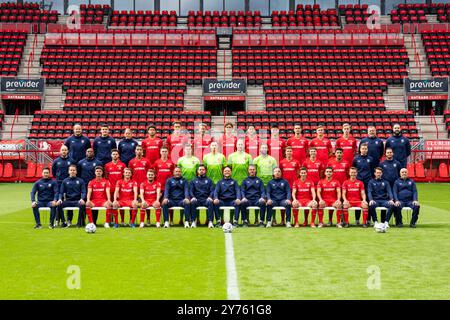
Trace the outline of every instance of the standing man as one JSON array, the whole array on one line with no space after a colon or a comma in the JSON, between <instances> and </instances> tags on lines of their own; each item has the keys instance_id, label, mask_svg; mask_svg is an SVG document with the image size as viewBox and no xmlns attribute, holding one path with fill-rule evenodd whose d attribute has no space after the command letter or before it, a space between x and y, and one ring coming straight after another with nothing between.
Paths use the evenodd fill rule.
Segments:
<instances>
[{"instance_id":1,"label":"standing man","mask_svg":"<svg viewBox=\"0 0 450 320\"><path fill-rule=\"evenodd\" d=\"M305 138L302 135L302 129L300 124L294 124L294 136L290 137L287 141L287 146L291 146L293 154L292 155L293 159L297 160L300 164L303 164L306 159L307 149L308 151L309 145L309 141Z\"/></svg>"},{"instance_id":2,"label":"standing man","mask_svg":"<svg viewBox=\"0 0 450 320\"><path fill-rule=\"evenodd\" d=\"M394 155L394 159L400 162L402 168L406 168L407 164L407 159L411 153L411 146L410 142L408 138L402 135L401 128L399 124L394 124L393 129L393 135L386 140L386 148L392 148Z\"/></svg>"},{"instance_id":3,"label":"standing man","mask_svg":"<svg viewBox=\"0 0 450 320\"><path fill-rule=\"evenodd\" d=\"M130 207L130 227L135 229L135 220L137 213L137 208L138 204L137 200L138 192L138 187L137 182L132 179L132 171L128 168L124 168L123 179L119 180L116 186L113 198L114 200L113 204L114 212L113 211L115 223L114 228L118 228L118 209L122 207ZM121 212L121 222L122 226L125 226L124 219L124 212Z\"/></svg>"},{"instance_id":4,"label":"standing man","mask_svg":"<svg viewBox=\"0 0 450 320\"><path fill-rule=\"evenodd\" d=\"M57 202L59 193L58 190L58 185L56 181L50 178L50 171L47 167L42 170L42 178L34 183L31 193L30 193L32 209L36 224L34 228L37 229L42 229L40 218L39 208L46 207L50 207L50 219L49 228L52 229L54 228L54 222L58 203ZM62 217L62 228L67 226L64 221L64 217ZM36 199L36 192L37 194L37 202Z\"/></svg>"},{"instance_id":5,"label":"standing man","mask_svg":"<svg viewBox=\"0 0 450 320\"><path fill-rule=\"evenodd\" d=\"M317 159L321 162L323 166L326 166L332 153L332 145L329 139L324 136L324 127L321 125L319 125L316 130L316 138L312 139L309 145L311 147L315 147L317 152Z\"/></svg>"},{"instance_id":6,"label":"standing man","mask_svg":"<svg viewBox=\"0 0 450 320\"><path fill-rule=\"evenodd\" d=\"M56 178L56 180L58 187L58 194L63 180L69 176L68 169L71 164L77 164L73 160L69 158L68 153L68 148L66 145L62 145L60 151L60 156L53 161L52 166L52 176ZM55 220L57 224L61 218L64 223L64 218L61 207L58 206L55 210L56 210L56 218Z\"/></svg>"},{"instance_id":7,"label":"standing man","mask_svg":"<svg viewBox=\"0 0 450 320\"><path fill-rule=\"evenodd\" d=\"M310 147L309 150L309 158L306 159L302 166L306 168L307 170L307 179L314 183L316 187L321 178L322 172L325 168L323 164L317 159L317 151L315 147Z\"/></svg>"},{"instance_id":8,"label":"standing man","mask_svg":"<svg viewBox=\"0 0 450 320\"><path fill-rule=\"evenodd\" d=\"M347 178L348 168L349 170L350 165L353 161L353 156L350 162L347 162L344 158L344 150L340 148L336 148L335 153L335 158L330 159L328 163L328 167L332 167L333 169L333 178L337 180L342 186L342 184Z\"/></svg>"},{"instance_id":9,"label":"standing man","mask_svg":"<svg viewBox=\"0 0 450 320\"><path fill-rule=\"evenodd\" d=\"M249 154L245 152L245 142L243 139L239 139L236 144L237 151L233 153L228 156L228 164L232 169L232 174L231 178L237 181L238 185L241 185L243 180L247 177L249 165L252 163L252 159Z\"/></svg>"},{"instance_id":10,"label":"standing man","mask_svg":"<svg viewBox=\"0 0 450 320\"><path fill-rule=\"evenodd\" d=\"M279 129L278 125L272 125L271 128L271 135L269 141L267 142L269 147L269 153L279 164L281 160L282 161L284 148L286 147L286 142L282 139L279 136Z\"/></svg>"},{"instance_id":11,"label":"standing man","mask_svg":"<svg viewBox=\"0 0 450 320\"><path fill-rule=\"evenodd\" d=\"M337 221L338 227L341 226L341 216L339 211L342 207L341 198L341 188L340 184L337 180L333 179L333 170L330 166L325 169L325 178L320 181L317 186L317 194L319 201L319 229L323 224L323 209L326 207L334 207L337 212ZM329 212L329 219L328 226L332 227L333 212ZM312 222L315 222L315 217L313 217Z\"/></svg>"},{"instance_id":12,"label":"standing man","mask_svg":"<svg viewBox=\"0 0 450 320\"><path fill-rule=\"evenodd\" d=\"M227 159L230 154L236 151L236 147L237 139L236 135L233 132L234 127L232 123L230 122L229 122L225 124L225 132L219 139L219 145L222 150L222 152Z\"/></svg>"},{"instance_id":13,"label":"standing man","mask_svg":"<svg viewBox=\"0 0 450 320\"><path fill-rule=\"evenodd\" d=\"M64 145L68 147L69 153L68 155L76 164L85 157L87 149L91 148L91 144L90 140L86 137L82 135L82 126L79 124L75 124L73 128L73 132L74 134L65 140Z\"/></svg>"},{"instance_id":14,"label":"standing man","mask_svg":"<svg viewBox=\"0 0 450 320\"><path fill-rule=\"evenodd\" d=\"M400 227L402 226L402 215L401 210L405 207L410 207L413 211L411 220L410 225L411 228L416 228L416 224L418 219L420 209L420 205L418 201L418 194L416 185L414 181L408 177L408 171L406 168L402 168L400 172L401 177L396 181L394 185L393 194L395 202L395 206L398 213L399 221L397 221L397 226ZM387 215L385 224L388 224L391 215Z\"/></svg>"},{"instance_id":15,"label":"standing man","mask_svg":"<svg viewBox=\"0 0 450 320\"><path fill-rule=\"evenodd\" d=\"M174 164L178 162L178 160L182 155L183 151L183 147L189 142L188 136L183 133L181 129L182 127L180 121L175 121L173 124L173 131L171 135L166 139L166 145L169 150L169 157Z\"/></svg>"},{"instance_id":16,"label":"standing man","mask_svg":"<svg viewBox=\"0 0 450 320\"><path fill-rule=\"evenodd\" d=\"M266 227L269 228L272 226L272 215L273 207L280 206L284 207L286 212L286 227L289 228L291 227L290 219L291 221L291 195L292 197L291 189L288 182L282 178L281 169L277 167L273 171L273 179L268 182L267 187L267 210L268 214L267 219L267 223Z\"/></svg>"},{"instance_id":17,"label":"standing man","mask_svg":"<svg viewBox=\"0 0 450 320\"><path fill-rule=\"evenodd\" d=\"M380 165L380 166L383 170L383 178L389 182L392 189L394 186L394 184L397 179L400 178L401 163L394 159L394 154L392 149L390 148L386 148L386 152L385 154L386 158Z\"/></svg>"},{"instance_id":18,"label":"standing man","mask_svg":"<svg viewBox=\"0 0 450 320\"><path fill-rule=\"evenodd\" d=\"M124 139L118 143L118 148L120 155L120 160L128 166L130 160L136 157L135 151L136 147L140 144L135 140L133 138L133 133L131 129L130 128L126 128L124 132Z\"/></svg>"},{"instance_id":19,"label":"standing man","mask_svg":"<svg viewBox=\"0 0 450 320\"><path fill-rule=\"evenodd\" d=\"M161 187L161 193L163 194L167 179L170 178L175 167L174 163L169 159L169 151L167 147L162 147L160 150L160 159L156 160L153 166L155 170L156 176L156 181L160 183Z\"/></svg>"},{"instance_id":20,"label":"standing man","mask_svg":"<svg viewBox=\"0 0 450 320\"><path fill-rule=\"evenodd\" d=\"M366 144L367 144L368 148L368 154L373 160L373 166L374 168L379 166L380 160L383 155L384 151L384 144L382 140L376 136L376 128L373 126L369 126L368 129L368 136L362 139L360 142L359 146L359 150L361 149L361 145Z\"/></svg>"},{"instance_id":21,"label":"standing man","mask_svg":"<svg viewBox=\"0 0 450 320\"><path fill-rule=\"evenodd\" d=\"M360 144L360 154L356 156L353 161L352 166L357 169L357 179L363 182L367 197L368 199L368 186L369 182L372 178L372 173L374 169L374 161L372 157L368 155L368 143L363 143L365 144ZM355 213L356 225L360 225L360 212ZM366 222L370 225L370 218L371 216L369 211L368 221Z\"/></svg>"},{"instance_id":22,"label":"standing man","mask_svg":"<svg viewBox=\"0 0 450 320\"><path fill-rule=\"evenodd\" d=\"M239 208L241 201L241 194L240 189L237 182L231 178L231 168L227 166L223 170L223 179L219 181L216 185L214 192L214 202L213 200L215 214L216 218L216 227L221 227L221 219L219 210L221 206L234 206L234 211L233 226L236 227L238 226L239 212Z\"/></svg>"},{"instance_id":23,"label":"standing man","mask_svg":"<svg viewBox=\"0 0 450 320\"><path fill-rule=\"evenodd\" d=\"M205 165L199 165L197 171L197 177L189 183L189 195L191 199L191 206L190 210L191 214L191 228L196 228L196 220L197 208L201 206L207 207L208 228L213 228L213 224L214 216L213 208L214 184L212 180L206 176L206 169Z\"/></svg>"},{"instance_id":24,"label":"standing man","mask_svg":"<svg viewBox=\"0 0 450 320\"><path fill-rule=\"evenodd\" d=\"M109 228L109 222L111 218L112 212L111 190L111 186L108 180L103 177L104 172L103 167L97 166L95 169L95 173L96 177L89 182L87 191L86 212L89 222L90 223L97 224L98 213L97 209L93 215L92 208L97 207L106 207L106 218L104 226L105 228Z\"/></svg>"},{"instance_id":25,"label":"standing man","mask_svg":"<svg viewBox=\"0 0 450 320\"><path fill-rule=\"evenodd\" d=\"M155 209L156 219L156 227L160 228L161 209L159 200L161 196L161 187L160 183L155 180L155 172L152 168L147 171L147 181L143 182L139 187L140 193L140 198L142 201L141 205L140 218L140 228L143 228L145 224L145 218L146 212L149 207L153 207ZM147 221L150 222L150 211L147 214Z\"/></svg>"},{"instance_id":26,"label":"standing man","mask_svg":"<svg viewBox=\"0 0 450 320\"><path fill-rule=\"evenodd\" d=\"M143 154L143 150L142 146L138 145L136 148L136 157L131 160L130 161L128 166L131 170L132 172L133 180L136 181L138 187L144 182L147 180L147 172L151 167L150 161L146 158L144 158Z\"/></svg>"},{"instance_id":27,"label":"standing man","mask_svg":"<svg viewBox=\"0 0 450 320\"><path fill-rule=\"evenodd\" d=\"M343 134L341 137L336 140L336 148L341 148L343 151L343 160L349 164L352 163L353 160L357 150L357 143L356 139L352 136L350 134L351 128L350 124L346 123L344 123L342 128Z\"/></svg>"},{"instance_id":28,"label":"standing man","mask_svg":"<svg viewBox=\"0 0 450 320\"><path fill-rule=\"evenodd\" d=\"M218 153L218 143L214 141L210 144L210 153L206 154L203 159L203 163L206 168L206 176L210 178L213 182L215 184L223 178L222 172L224 167L226 166L226 158L222 153Z\"/></svg>"},{"instance_id":29,"label":"standing man","mask_svg":"<svg viewBox=\"0 0 450 320\"><path fill-rule=\"evenodd\" d=\"M121 179L122 179L124 170L126 166L119 158L119 152L117 149L113 149L111 152L112 161L107 163L105 166L105 171L106 179L109 181L112 195L114 193L117 182Z\"/></svg>"},{"instance_id":30,"label":"standing man","mask_svg":"<svg viewBox=\"0 0 450 320\"><path fill-rule=\"evenodd\" d=\"M368 210L367 212L368 207L366 195L363 182L357 179L357 168L351 167L349 170L349 174L350 178L343 183L342 188L342 195L344 211L344 215L345 227L349 227L349 216L348 209L351 207L360 207L363 211L363 225L367 224Z\"/></svg>"},{"instance_id":31,"label":"standing man","mask_svg":"<svg viewBox=\"0 0 450 320\"><path fill-rule=\"evenodd\" d=\"M245 140L246 152L251 155L252 159L256 158L258 156L258 152L260 143L260 139L256 132L255 128L253 125L249 125L247 129L247 133L245 137Z\"/></svg>"},{"instance_id":32,"label":"standing man","mask_svg":"<svg viewBox=\"0 0 450 320\"><path fill-rule=\"evenodd\" d=\"M390 217L395 204L394 202L394 198L389 182L381 178L383 171L379 166L375 170L375 178L369 181L368 188L369 210L369 214L372 218L374 222L378 222L376 211L376 207L385 207L388 209L386 217L382 215L381 218L381 222L384 223L387 216ZM370 226L369 220L366 225L362 225L366 227Z\"/></svg>"},{"instance_id":33,"label":"standing man","mask_svg":"<svg viewBox=\"0 0 450 320\"><path fill-rule=\"evenodd\" d=\"M62 184L60 189L58 205L62 205L62 208L69 207L78 207L78 218L77 227L81 227L85 224L84 212L84 208L86 196L86 185L83 179L77 177L77 165L69 165L69 177L64 180ZM72 224L73 212L69 210L67 220L67 226L70 226Z\"/></svg>"},{"instance_id":34,"label":"standing man","mask_svg":"<svg viewBox=\"0 0 450 320\"><path fill-rule=\"evenodd\" d=\"M277 166L277 161L272 156L268 155L268 145L263 143L260 147L260 155L253 160L253 164L255 164L257 169L257 176L263 181L265 185L272 179L272 175L273 171Z\"/></svg>"},{"instance_id":35,"label":"standing man","mask_svg":"<svg viewBox=\"0 0 450 320\"><path fill-rule=\"evenodd\" d=\"M289 146L285 148L285 150L286 158L282 159L280 162L280 167L282 171L282 177L286 180L287 180L291 188L292 188L294 183L297 179L297 173L300 168L300 164L297 160L293 159L293 152L292 147Z\"/></svg>"},{"instance_id":36,"label":"standing man","mask_svg":"<svg viewBox=\"0 0 450 320\"><path fill-rule=\"evenodd\" d=\"M160 150L163 146L163 140L156 136L157 132L157 130L155 126L154 125L150 125L147 130L148 132L148 137L142 141L141 145L142 145L144 151L145 157L149 160L151 165L153 166L155 162L159 159L160 155Z\"/></svg>"},{"instance_id":37,"label":"standing man","mask_svg":"<svg viewBox=\"0 0 450 320\"><path fill-rule=\"evenodd\" d=\"M164 228L169 228L169 209L173 207L184 207L185 223L185 228L189 228L190 204L188 183L186 179L182 177L181 168L176 167L173 172L173 177L168 179L167 179L165 187L162 205L164 220ZM182 218L180 216L180 221Z\"/></svg>"},{"instance_id":38,"label":"standing man","mask_svg":"<svg viewBox=\"0 0 450 320\"><path fill-rule=\"evenodd\" d=\"M266 210L266 194L263 181L256 176L256 166L252 164L253 165L249 165L248 172L248 177L244 179L241 185L241 194L242 198L241 205L242 218L244 222L242 226L247 227L248 223L247 208L250 206L258 206L260 210L259 226L264 227L265 214ZM258 219L255 215L255 224L258 224Z\"/></svg>"},{"instance_id":39,"label":"standing man","mask_svg":"<svg viewBox=\"0 0 450 320\"><path fill-rule=\"evenodd\" d=\"M95 157L101 164L105 164L111 161L111 152L113 149L117 149L117 144L115 140L109 134L109 127L107 124L103 124L100 129L101 131L101 135L95 138L93 144L94 153Z\"/></svg>"},{"instance_id":40,"label":"standing man","mask_svg":"<svg viewBox=\"0 0 450 320\"><path fill-rule=\"evenodd\" d=\"M98 160L94 157L94 150L90 147L86 152L86 158L78 162L78 175L84 182L87 189L88 182L95 178L95 168L98 166L102 166L103 164Z\"/></svg>"},{"instance_id":41,"label":"standing man","mask_svg":"<svg viewBox=\"0 0 450 320\"><path fill-rule=\"evenodd\" d=\"M205 155L209 152L210 148L210 144L211 144L213 140L210 134L207 133L207 125L204 123L200 123L198 126L198 130L194 135L194 153L195 157L201 160L203 159Z\"/></svg>"},{"instance_id":42,"label":"standing man","mask_svg":"<svg viewBox=\"0 0 450 320\"><path fill-rule=\"evenodd\" d=\"M197 169L200 164L200 160L196 157L192 155L192 145L189 144L184 146L184 154L178 161L177 165L180 169L181 167L182 177L184 178L189 182L193 180L196 177L197 173Z\"/></svg>"},{"instance_id":43,"label":"standing man","mask_svg":"<svg viewBox=\"0 0 450 320\"><path fill-rule=\"evenodd\" d=\"M299 171L300 178L294 182L292 193L293 204L293 208L305 207L309 207L310 211L317 210L318 205L316 199L315 184L311 181L307 179L307 169L303 166ZM299 228L298 219L298 210L294 210L294 227ZM308 219L309 211L304 211L304 221L303 226L307 227L308 223ZM311 220L311 227L315 227L314 220Z\"/></svg>"}]
</instances>

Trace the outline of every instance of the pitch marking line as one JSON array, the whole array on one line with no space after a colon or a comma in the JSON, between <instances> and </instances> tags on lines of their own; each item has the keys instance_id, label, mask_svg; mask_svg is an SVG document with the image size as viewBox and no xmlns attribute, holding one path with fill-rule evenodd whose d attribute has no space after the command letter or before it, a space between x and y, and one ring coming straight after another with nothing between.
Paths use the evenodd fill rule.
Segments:
<instances>
[{"instance_id":1,"label":"pitch marking line","mask_svg":"<svg viewBox=\"0 0 450 320\"><path fill-rule=\"evenodd\" d=\"M239 290L238 286L236 266L234 252L232 234L230 233L225 233L226 260L227 278L227 300L240 300Z\"/></svg>"}]
</instances>

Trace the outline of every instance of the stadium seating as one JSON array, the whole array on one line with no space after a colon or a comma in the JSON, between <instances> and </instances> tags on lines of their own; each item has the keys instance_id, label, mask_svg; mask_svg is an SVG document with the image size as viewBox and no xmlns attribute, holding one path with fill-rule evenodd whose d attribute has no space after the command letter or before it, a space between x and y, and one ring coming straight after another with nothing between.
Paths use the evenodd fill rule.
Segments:
<instances>
[{"instance_id":1,"label":"stadium seating","mask_svg":"<svg viewBox=\"0 0 450 320\"><path fill-rule=\"evenodd\" d=\"M434 31L422 31L422 37L423 43L432 75L435 76L447 76L450 72L450 32L444 31L440 32Z\"/></svg>"},{"instance_id":2,"label":"stadium seating","mask_svg":"<svg viewBox=\"0 0 450 320\"><path fill-rule=\"evenodd\" d=\"M277 27L296 27L301 26L318 27L331 26L336 27L340 25L339 20L338 13L336 9L331 9L321 10L320 5L317 4L313 5L308 5L298 4L296 7L296 11L291 10L287 11L273 11L271 15L272 26Z\"/></svg>"},{"instance_id":3,"label":"stadium seating","mask_svg":"<svg viewBox=\"0 0 450 320\"><path fill-rule=\"evenodd\" d=\"M343 5L339 5L339 10L338 10L340 15L345 16L345 20L347 24L364 24L368 21L367 20L371 13L368 12L368 4L361 4L363 5L355 4L356 5L350 4L345 5L341 4Z\"/></svg>"},{"instance_id":4,"label":"stadium seating","mask_svg":"<svg viewBox=\"0 0 450 320\"><path fill-rule=\"evenodd\" d=\"M416 163L415 164L415 180L418 182L424 182L429 181L429 178L427 178L423 162L418 162Z\"/></svg>"},{"instance_id":5,"label":"stadium seating","mask_svg":"<svg viewBox=\"0 0 450 320\"><path fill-rule=\"evenodd\" d=\"M450 182L449 168L447 164L448 163L441 162L438 168L438 175L435 179L436 182Z\"/></svg>"},{"instance_id":6,"label":"stadium seating","mask_svg":"<svg viewBox=\"0 0 450 320\"><path fill-rule=\"evenodd\" d=\"M26 2L22 4L20 3L9 2L5 3L0 3L0 22L5 23L56 23L58 20L58 12L55 10L42 10L38 3L32 3Z\"/></svg>"},{"instance_id":7,"label":"stadium seating","mask_svg":"<svg viewBox=\"0 0 450 320\"><path fill-rule=\"evenodd\" d=\"M14 171L12 163L8 162L7 162L3 164L3 172L2 177L5 178L12 178L13 176Z\"/></svg>"},{"instance_id":8,"label":"stadium seating","mask_svg":"<svg viewBox=\"0 0 450 320\"><path fill-rule=\"evenodd\" d=\"M80 7L80 20L81 24L102 24L103 22L104 17L109 15L111 9L109 5L91 4L87 5L85 4L81 4Z\"/></svg>"},{"instance_id":9,"label":"stadium seating","mask_svg":"<svg viewBox=\"0 0 450 320\"><path fill-rule=\"evenodd\" d=\"M410 178L414 178L416 177L415 172L415 164L413 163L408 163L407 165L408 175Z\"/></svg>"},{"instance_id":10,"label":"stadium seating","mask_svg":"<svg viewBox=\"0 0 450 320\"><path fill-rule=\"evenodd\" d=\"M222 11L223 12L216 11L210 12L212 11L196 11L189 11L187 19L188 27L257 27L261 26L262 20L261 16L260 11L245 11L247 12L241 11Z\"/></svg>"},{"instance_id":11,"label":"stadium seating","mask_svg":"<svg viewBox=\"0 0 450 320\"><path fill-rule=\"evenodd\" d=\"M34 178L37 173L38 173L36 169L36 163L32 161L27 161L27 168L25 176L25 178ZM42 173L42 170L41 171ZM40 175L40 172L39 173Z\"/></svg>"},{"instance_id":12,"label":"stadium seating","mask_svg":"<svg viewBox=\"0 0 450 320\"><path fill-rule=\"evenodd\" d=\"M390 13L392 23L426 23L427 21L425 14L428 13L428 5L424 3L422 4L399 4L397 9L393 9Z\"/></svg>"},{"instance_id":13,"label":"stadium seating","mask_svg":"<svg viewBox=\"0 0 450 320\"><path fill-rule=\"evenodd\" d=\"M131 11L121 10L123 11L114 10L109 21L109 25L114 27L118 26L122 27L127 26L127 27L134 26L177 26L177 16L176 11L170 11L170 14L168 11L164 10L160 12L159 10L149 11L151 10L143 11L142 10L136 11Z\"/></svg>"},{"instance_id":14,"label":"stadium seating","mask_svg":"<svg viewBox=\"0 0 450 320\"><path fill-rule=\"evenodd\" d=\"M4 111L2 110L0 110L0 129L2 129L2 125L4 120Z\"/></svg>"},{"instance_id":15,"label":"stadium seating","mask_svg":"<svg viewBox=\"0 0 450 320\"><path fill-rule=\"evenodd\" d=\"M19 66L21 61L27 36L25 31L16 31L0 30L0 63L1 71L0 76L16 76L18 71Z\"/></svg>"},{"instance_id":16,"label":"stadium seating","mask_svg":"<svg viewBox=\"0 0 450 320\"><path fill-rule=\"evenodd\" d=\"M290 112L278 111L238 112L237 121L238 128L245 130L249 125L253 125L257 130L261 129L270 131L270 127L272 123L278 123L281 137L286 138L291 134L294 123L301 123L303 128L303 133L306 138L311 138L315 136L315 128L319 125L325 125L327 137L331 139L337 139L342 133L342 125L349 122L352 126L352 135L358 139L367 136L367 126L375 126L377 130L377 135L381 138L386 138L392 134L392 123L400 123L403 129L403 134L411 139L419 139L417 125L414 119L413 113L409 111L381 111L365 112L349 111L344 109L337 112L333 111L313 110L306 110Z\"/></svg>"}]
</instances>

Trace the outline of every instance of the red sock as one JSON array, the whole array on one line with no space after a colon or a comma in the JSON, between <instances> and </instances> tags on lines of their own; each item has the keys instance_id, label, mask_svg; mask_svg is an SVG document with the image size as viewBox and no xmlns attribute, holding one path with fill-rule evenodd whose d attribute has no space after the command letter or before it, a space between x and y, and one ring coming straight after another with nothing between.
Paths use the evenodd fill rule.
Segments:
<instances>
[{"instance_id":1,"label":"red sock","mask_svg":"<svg viewBox=\"0 0 450 320\"><path fill-rule=\"evenodd\" d=\"M337 223L340 223L341 221L341 216L342 210L337 210Z\"/></svg>"},{"instance_id":2,"label":"red sock","mask_svg":"<svg viewBox=\"0 0 450 320\"><path fill-rule=\"evenodd\" d=\"M297 225L298 223L298 214L299 210L298 209L294 209L293 212L294 220L294 224Z\"/></svg>"},{"instance_id":3,"label":"red sock","mask_svg":"<svg viewBox=\"0 0 450 320\"><path fill-rule=\"evenodd\" d=\"M145 222L146 211L148 210L144 209L141 209L140 214L140 222L143 223Z\"/></svg>"},{"instance_id":4,"label":"red sock","mask_svg":"<svg viewBox=\"0 0 450 320\"><path fill-rule=\"evenodd\" d=\"M114 223L117 224L119 223L118 216L118 210L114 210L112 211L114 218Z\"/></svg>"},{"instance_id":5,"label":"red sock","mask_svg":"<svg viewBox=\"0 0 450 320\"><path fill-rule=\"evenodd\" d=\"M160 222L161 213L161 209L160 208L155 210L156 212L156 222Z\"/></svg>"},{"instance_id":6,"label":"red sock","mask_svg":"<svg viewBox=\"0 0 450 320\"><path fill-rule=\"evenodd\" d=\"M312 211L311 224L315 223L316 218L318 210L316 209Z\"/></svg>"},{"instance_id":7,"label":"red sock","mask_svg":"<svg viewBox=\"0 0 450 320\"><path fill-rule=\"evenodd\" d=\"M364 208L363 213L363 224L366 224L367 222L368 214L368 210L365 210Z\"/></svg>"},{"instance_id":8,"label":"red sock","mask_svg":"<svg viewBox=\"0 0 450 320\"><path fill-rule=\"evenodd\" d=\"M131 209L131 224L134 224L135 222L136 217L137 213L137 210L135 209Z\"/></svg>"},{"instance_id":9,"label":"red sock","mask_svg":"<svg viewBox=\"0 0 450 320\"><path fill-rule=\"evenodd\" d=\"M319 223L322 223L323 225L323 217L324 213L323 209L319 209L318 211L319 219Z\"/></svg>"},{"instance_id":10,"label":"red sock","mask_svg":"<svg viewBox=\"0 0 450 320\"><path fill-rule=\"evenodd\" d=\"M305 210L304 213L304 225L307 225L308 224L308 220L309 210ZM315 220L315 216L314 214L314 218Z\"/></svg>"},{"instance_id":11,"label":"red sock","mask_svg":"<svg viewBox=\"0 0 450 320\"><path fill-rule=\"evenodd\" d=\"M92 209L90 208L86 208L86 213L88 217L89 223L93 223L92 213Z\"/></svg>"},{"instance_id":12,"label":"red sock","mask_svg":"<svg viewBox=\"0 0 450 320\"><path fill-rule=\"evenodd\" d=\"M343 212L344 216L344 220L346 224L349 224L349 215L348 210L344 210Z\"/></svg>"},{"instance_id":13,"label":"red sock","mask_svg":"<svg viewBox=\"0 0 450 320\"><path fill-rule=\"evenodd\" d=\"M111 218L113 211L112 209L107 209L106 212L106 223L110 223L111 222Z\"/></svg>"},{"instance_id":14,"label":"red sock","mask_svg":"<svg viewBox=\"0 0 450 320\"><path fill-rule=\"evenodd\" d=\"M125 214L124 210L120 210L121 222L122 223L124 223Z\"/></svg>"}]
</instances>

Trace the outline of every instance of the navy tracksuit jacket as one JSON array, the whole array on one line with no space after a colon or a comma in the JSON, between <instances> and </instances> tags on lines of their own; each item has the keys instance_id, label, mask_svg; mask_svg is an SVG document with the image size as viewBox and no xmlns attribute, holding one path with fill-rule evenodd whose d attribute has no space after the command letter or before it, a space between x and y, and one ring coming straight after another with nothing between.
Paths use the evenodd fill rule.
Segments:
<instances>
[{"instance_id":1,"label":"navy tracksuit jacket","mask_svg":"<svg viewBox=\"0 0 450 320\"><path fill-rule=\"evenodd\" d=\"M383 174L382 177L390 183L391 188L393 188L394 184L394 183L400 176L401 163L394 159L390 160L386 160L381 163L380 166L383 170Z\"/></svg>"},{"instance_id":2,"label":"navy tracksuit jacket","mask_svg":"<svg viewBox=\"0 0 450 320\"><path fill-rule=\"evenodd\" d=\"M202 206L207 207L207 215L208 221L213 222L213 205L212 201L207 201L208 197L209 198L213 199L215 187L213 181L209 178L205 176L199 176L190 182L189 187L189 194L191 199L191 216L192 221L196 221L197 208ZM192 200L195 197L196 201Z\"/></svg>"},{"instance_id":3,"label":"navy tracksuit jacket","mask_svg":"<svg viewBox=\"0 0 450 320\"><path fill-rule=\"evenodd\" d=\"M366 143L368 144L368 156L372 157L374 165L373 166L374 168L379 166L380 160L382 157L384 153L384 146L383 142L380 138L376 137L366 137L361 140L359 145L359 149L357 150L361 150L360 149L361 144Z\"/></svg>"},{"instance_id":4,"label":"navy tracksuit jacket","mask_svg":"<svg viewBox=\"0 0 450 320\"><path fill-rule=\"evenodd\" d=\"M375 201L375 204L369 206L369 212L374 222L378 221L376 213L376 207L386 207L388 210L386 218L391 216L392 211L393 207L388 203L390 200L394 200L392 192L390 185L388 181L381 178L379 179L373 179L369 181L368 186L368 191L367 193L369 201Z\"/></svg>"},{"instance_id":5,"label":"navy tracksuit jacket","mask_svg":"<svg viewBox=\"0 0 450 320\"><path fill-rule=\"evenodd\" d=\"M411 146L410 142L408 138L403 136L404 135L401 135L397 136L392 136L386 140L386 148L392 148L392 149L394 153L394 159L398 161L399 161L402 166L402 168L406 168L407 164L407 159L408 157L411 153Z\"/></svg>"},{"instance_id":6,"label":"navy tracksuit jacket","mask_svg":"<svg viewBox=\"0 0 450 320\"><path fill-rule=\"evenodd\" d=\"M420 206L414 206L412 202L414 201L418 201L418 194L416 184L411 178L403 179L400 178L395 181L393 190L393 194L395 201L399 201L401 204L400 208L398 208L398 215L401 220L401 209L404 207L409 207L413 209L413 212L411 220L411 224L415 224L417 222L420 208Z\"/></svg>"},{"instance_id":7,"label":"navy tracksuit jacket","mask_svg":"<svg viewBox=\"0 0 450 320\"><path fill-rule=\"evenodd\" d=\"M164 191L164 199L168 198L169 203L163 206L163 214L165 222L169 220L169 208L174 207L183 207L184 209L185 221L189 221L190 213L190 205L184 203L184 199L189 199L189 188L188 181L182 177L178 178L174 177L167 179Z\"/></svg>"},{"instance_id":8,"label":"navy tracksuit jacket","mask_svg":"<svg viewBox=\"0 0 450 320\"><path fill-rule=\"evenodd\" d=\"M267 221L270 222L272 217L272 208L277 206L281 206L286 208L286 221L290 222L291 218L291 206L286 203L286 200L291 200L292 192L291 194L291 189L287 180L281 178L279 179L273 179L268 182L267 187L267 199L272 200L273 204L267 206L268 215L267 217Z\"/></svg>"},{"instance_id":9,"label":"navy tracksuit jacket","mask_svg":"<svg viewBox=\"0 0 450 320\"><path fill-rule=\"evenodd\" d=\"M265 203L259 202L260 198L266 199L266 191L264 186L264 182L257 176L253 177L248 176L248 177L244 179L241 185L241 195L244 200L244 197L247 201L241 203L241 210L244 221L248 217L247 211L247 207L252 206L258 206L260 209L260 222L264 222L266 207Z\"/></svg>"},{"instance_id":10,"label":"navy tracksuit jacket","mask_svg":"<svg viewBox=\"0 0 450 320\"><path fill-rule=\"evenodd\" d=\"M234 206L234 220L238 222L239 216L239 205L236 205L235 200L237 199L241 199L241 192L238 183L234 179L230 178L224 178L217 182L214 192L214 199L218 199L220 202L219 204L214 206L215 213L217 222L220 218L220 214L219 210L221 206Z\"/></svg>"},{"instance_id":11,"label":"navy tracksuit jacket","mask_svg":"<svg viewBox=\"0 0 450 320\"><path fill-rule=\"evenodd\" d=\"M112 161L111 154L111 150L113 149L117 149L117 144L114 138L110 137L111 136L103 137L100 136L95 138L93 143L94 155L96 159L102 163L107 163L111 161Z\"/></svg>"},{"instance_id":12,"label":"navy tracksuit jacket","mask_svg":"<svg viewBox=\"0 0 450 320\"><path fill-rule=\"evenodd\" d=\"M91 144L90 140L86 137L82 135L78 136L73 135L66 139L66 140L64 144L68 147L69 151L68 157L72 159L77 163L86 157L86 150L90 148L91 148Z\"/></svg>"},{"instance_id":13,"label":"navy tracksuit jacket","mask_svg":"<svg viewBox=\"0 0 450 320\"><path fill-rule=\"evenodd\" d=\"M93 179L95 178L95 168L96 166L100 166L104 165L98 160L94 158L90 159L86 158L78 162L78 172L77 176L81 178L85 183L87 189L87 187L88 183Z\"/></svg>"},{"instance_id":14,"label":"navy tracksuit jacket","mask_svg":"<svg viewBox=\"0 0 450 320\"><path fill-rule=\"evenodd\" d=\"M138 145L139 145L137 141L133 139L124 139L118 143L118 148L120 155L120 160L126 164L128 166L129 161L134 158L135 158L135 150Z\"/></svg>"},{"instance_id":15,"label":"navy tracksuit jacket","mask_svg":"<svg viewBox=\"0 0 450 320\"><path fill-rule=\"evenodd\" d=\"M31 202L36 202L36 193L37 195L37 206L32 209L36 224L41 224L40 219L39 208L44 207L51 207L50 216L50 223L53 224L55 218L56 212L56 207L52 206L51 202L58 200L58 186L56 181L51 179L46 179L42 178L34 183L31 192L30 191Z\"/></svg>"}]
</instances>

